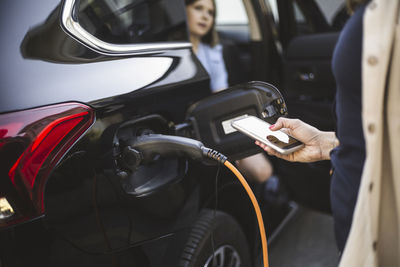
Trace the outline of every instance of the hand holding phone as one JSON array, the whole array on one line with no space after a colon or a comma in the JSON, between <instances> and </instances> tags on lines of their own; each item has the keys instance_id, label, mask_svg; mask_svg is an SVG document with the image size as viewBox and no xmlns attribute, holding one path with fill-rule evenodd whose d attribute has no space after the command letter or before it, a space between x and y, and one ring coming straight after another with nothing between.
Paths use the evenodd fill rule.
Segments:
<instances>
[{"instance_id":1,"label":"hand holding phone","mask_svg":"<svg viewBox=\"0 0 400 267\"><path fill-rule=\"evenodd\" d=\"M259 141L272 148L278 152L282 154L286 155L298 150L304 146L304 144L296 139L280 130L276 131L273 131L269 129L270 124L254 116L247 116L236 120L232 121L231 126L237 130L245 134L254 139Z\"/></svg>"}]
</instances>

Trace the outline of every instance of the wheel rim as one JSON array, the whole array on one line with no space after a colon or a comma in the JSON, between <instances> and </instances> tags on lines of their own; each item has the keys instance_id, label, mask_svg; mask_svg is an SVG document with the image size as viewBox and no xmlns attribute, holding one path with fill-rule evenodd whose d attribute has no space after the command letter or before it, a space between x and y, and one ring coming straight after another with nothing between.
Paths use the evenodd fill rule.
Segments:
<instances>
[{"instance_id":1,"label":"wheel rim","mask_svg":"<svg viewBox=\"0 0 400 267\"><path fill-rule=\"evenodd\" d=\"M220 247L216 250L214 254L209 257L204 265L204 267L240 267L241 263L240 256L236 249L233 247L229 245L225 245Z\"/></svg>"}]
</instances>

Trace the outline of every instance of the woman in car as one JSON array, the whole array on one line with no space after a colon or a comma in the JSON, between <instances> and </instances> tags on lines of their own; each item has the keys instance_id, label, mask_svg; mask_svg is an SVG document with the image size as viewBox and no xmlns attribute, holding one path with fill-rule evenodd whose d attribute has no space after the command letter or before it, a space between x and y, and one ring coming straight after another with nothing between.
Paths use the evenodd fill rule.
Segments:
<instances>
[{"instance_id":1,"label":"woman in car","mask_svg":"<svg viewBox=\"0 0 400 267\"><path fill-rule=\"evenodd\" d=\"M211 89L214 92L228 88L228 76L225 65L222 52L222 46L218 42L218 37L215 28L215 20L216 12L214 0L185 0L190 40L192 44L193 50L202 64L210 75Z\"/></svg>"},{"instance_id":2,"label":"woman in car","mask_svg":"<svg viewBox=\"0 0 400 267\"><path fill-rule=\"evenodd\" d=\"M218 36L215 28L216 6L214 0L185 0L190 39L194 52L210 76L210 87L212 92L216 92L228 88L228 76L223 57L223 49L222 45L218 43ZM272 174L272 166L269 161L264 155L260 153L237 161L236 164L243 174L248 178L259 183L266 181Z\"/></svg>"}]
</instances>

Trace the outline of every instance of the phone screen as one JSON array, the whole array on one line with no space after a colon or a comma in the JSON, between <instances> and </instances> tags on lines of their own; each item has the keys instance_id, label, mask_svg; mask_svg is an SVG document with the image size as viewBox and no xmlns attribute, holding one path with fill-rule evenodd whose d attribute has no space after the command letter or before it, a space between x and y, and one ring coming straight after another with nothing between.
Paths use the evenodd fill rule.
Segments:
<instances>
[{"instance_id":1,"label":"phone screen","mask_svg":"<svg viewBox=\"0 0 400 267\"><path fill-rule=\"evenodd\" d=\"M294 148L298 146L302 146L302 142L301 142L285 133L281 131L273 131L269 129L270 124L256 117L252 116L247 117L233 121L232 126L242 132L268 145L272 144L277 147L283 150L288 150Z\"/></svg>"}]
</instances>

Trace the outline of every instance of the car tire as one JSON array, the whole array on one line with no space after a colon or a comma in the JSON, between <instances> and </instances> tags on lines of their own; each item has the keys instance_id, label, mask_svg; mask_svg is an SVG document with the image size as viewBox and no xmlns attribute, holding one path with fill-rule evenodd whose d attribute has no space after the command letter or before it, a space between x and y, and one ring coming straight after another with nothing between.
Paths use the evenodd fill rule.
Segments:
<instances>
[{"instance_id":1,"label":"car tire","mask_svg":"<svg viewBox=\"0 0 400 267\"><path fill-rule=\"evenodd\" d=\"M228 266L243 267L247 267L251 266L250 253L249 246L245 234L236 220L231 216L224 212L205 209L201 212L199 217L192 229L182 254L179 266L184 267L223 267ZM214 258L217 262L214 266L212 262L213 250L214 245ZM210 237L213 236L213 243Z\"/></svg>"}]
</instances>

